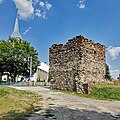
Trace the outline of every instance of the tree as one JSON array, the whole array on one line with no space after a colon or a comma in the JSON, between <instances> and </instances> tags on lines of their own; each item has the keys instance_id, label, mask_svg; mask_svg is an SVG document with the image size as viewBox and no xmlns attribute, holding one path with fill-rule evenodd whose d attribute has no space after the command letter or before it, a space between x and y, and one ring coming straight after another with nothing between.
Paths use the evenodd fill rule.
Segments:
<instances>
[{"instance_id":1,"label":"tree","mask_svg":"<svg viewBox=\"0 0 120 120\"><path fill-rule=\"evenodd\" d=\"M0 42L0 75L3 75L4 72L9 72L11 77L13 77L15 81L15 77L18 75L26 76L27 77L29 76L30 62L29 58L32 57L32 74L34 74L37 68L37 67L39 64L40 63L37 56L38 56L38 54L36 50L31 46L30 47L30 43L19 38L9 38L7 41L3 40Z\"/></svg>"},{"instance_id":2,"label":"tree","mask_svg":"<svg viewBox=\"0 0 120 120\"><path fill-rule=\"evenodd\" d=\"M108 80L112 80L110 73L109 66L107 64L105 65L106 69L105 79Z\"/></svg>"}]
</instances>

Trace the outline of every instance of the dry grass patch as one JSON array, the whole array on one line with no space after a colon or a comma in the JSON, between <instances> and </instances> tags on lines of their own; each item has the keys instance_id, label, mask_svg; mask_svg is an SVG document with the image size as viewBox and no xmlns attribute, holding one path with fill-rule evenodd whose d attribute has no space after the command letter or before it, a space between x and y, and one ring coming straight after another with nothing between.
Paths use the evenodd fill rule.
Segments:
<instances>
[{"instance_id":1,"label":"dry grass patch","mask_svg":"<svg viewBox=\"0 0 120 120\"><path fill-rule=\"evenodd\" d=\"M36 93L34 93L27 91L22 91L7 87L3 86L0 86L0 120L25 120L26 115L27 116L34 111L34 105L38 103L41 99L40 95L39 97Z\"/></svg>"}]
</instances>

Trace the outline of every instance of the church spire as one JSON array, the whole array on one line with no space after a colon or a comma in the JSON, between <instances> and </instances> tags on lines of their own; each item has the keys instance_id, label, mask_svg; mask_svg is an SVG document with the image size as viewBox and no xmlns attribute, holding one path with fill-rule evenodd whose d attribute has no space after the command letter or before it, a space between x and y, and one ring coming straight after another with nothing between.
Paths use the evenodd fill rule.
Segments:
<instances>
[{"instance_id":1,"label":"church spire","mask_svg":"<svg viewBox=\"0 0 120 120\"><path fill-rule=\"evenodd\" d=\"M19 26L18 17L16 17L14 28L14 30L11 36L11 37L18 38L22 38L19 32Z\"/></svg>"}]
</instances>

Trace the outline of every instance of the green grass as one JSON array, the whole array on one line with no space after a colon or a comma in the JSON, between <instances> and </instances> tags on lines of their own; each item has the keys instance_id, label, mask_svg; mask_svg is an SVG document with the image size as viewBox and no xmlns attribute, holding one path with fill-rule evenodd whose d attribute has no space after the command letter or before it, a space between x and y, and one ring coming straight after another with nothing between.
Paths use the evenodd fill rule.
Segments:
<instances>
[{"instance_id":1,"label":"green grass","mask_svg":"<svg viewBox=\"0 0 120 120\"><path fill-rule=\"evenodd\" d=\"M98 99L102 99L115 100L120 100L120 84L116 85L110 84L112 85L95 85L93 86L93 90L92 91L89 95Z\"/></svg>"},{"instance_id":2,"label":"green grass","mask_svg":"<svg viewBox=\"0 0 120 120\"><path fill-rule=\"evenodd\" d=\"M0 86L0 120L25 120L25 117L28 116L29 116L29 114L33 112L35 104L37 104L37 103L41 98L37 94L27 91L22 91L7 87L3 86Z\"/></svg>"},{"instance_id":3,"label":"green grass","mask_svg":"<svg viewBox=\"0 0 120 120\"><path fill-rule=\"evenodd\" d=\"M101 84L97 85L93 85L92 88L91 92L88 94L83 94L70 91L64 90L59 90L65 93L70 94L76 95L82 97L91 98L95 99L108 100L120 100L120 84L116 85L111 84L107 85L109 84Z\"/></svg>"}]
</instances>

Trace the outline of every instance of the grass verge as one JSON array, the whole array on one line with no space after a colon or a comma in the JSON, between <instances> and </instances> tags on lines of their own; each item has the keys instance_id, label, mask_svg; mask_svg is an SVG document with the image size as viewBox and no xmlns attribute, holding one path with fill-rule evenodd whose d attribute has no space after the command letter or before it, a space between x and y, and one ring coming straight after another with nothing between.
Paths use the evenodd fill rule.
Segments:
<instances>
[{"instance_id":1,"label":"grass verge","mask_svg":"<svg viewBox=\"0 0 120 120\"><path fill-rule=\"evenodd\" d=\"M115 84L117 85L111 84L102 84L100 85L95 85L94 84L93 89L89 95L95 98L99 99L114 100L120 100L120 84Z\"/></svg>"},{"instance_id":2,"label":"grass verge","mask_svg":"<svg viewBox=\"0 0 120 120\"><path fill-rule=\"evenodd\" d=\"M25 120L25 117L29 116L34 110L34 105L37 104L38 101L40 101L41 97L39 96L35 93L30 92L28 91L24 91L16 90L16 89L3 86L0 86L0 120Z\"/></svg>"},{"instance_id":3,"label":"grass verge","mask_svg":"<svg viewBox=\"0 0 120 120\"><path fill-rule=\"evenodd\" d=\"M111 84L101 84L97 85L93 85L92 88L91 92L88 94L83 94L70 91L64 90L59 90L65 93L70 94L76 95L82 97L90 98L102 100L119 100L120 102L120 84L115 85Z\"/></svg>"}]
</instances>

